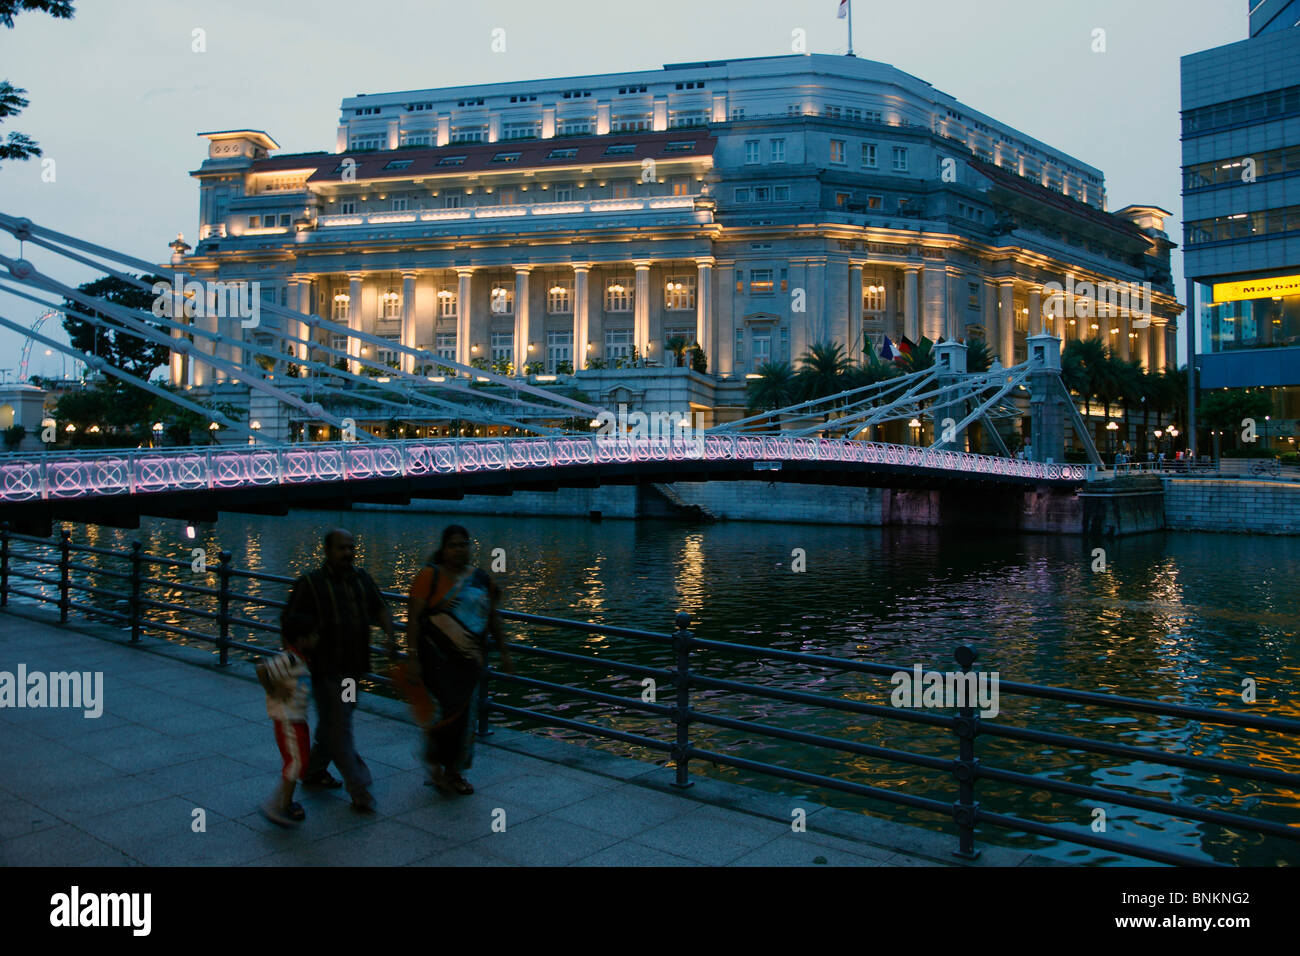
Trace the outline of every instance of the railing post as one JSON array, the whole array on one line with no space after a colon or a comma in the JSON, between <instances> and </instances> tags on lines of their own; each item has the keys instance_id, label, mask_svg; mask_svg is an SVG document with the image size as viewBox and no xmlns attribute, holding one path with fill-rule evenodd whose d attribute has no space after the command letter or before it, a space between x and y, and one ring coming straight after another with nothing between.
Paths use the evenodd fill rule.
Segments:
<instances>
[{"instance_id":1,"label":"railing post","mask_svg":"<svg viewBox=\"0 0 1300 956\"><path fill-rule=\"evenodd\" d=\"M483 737L492 735L489 723L490 683L490 669L485 665L481 670L481 681L478 692L478 724L477 735Z\"/></svg>"},{"instance_id":2,"label":"railing post","mask_svg":"<svg viewBox=\"0 0 1300 956\"><path fill-rule=\"evenodd\" d=\"M59 603L61 624L67 622L70 603L70 557L71 551L70 542L71 532L65 529L61 529L60 556L60 596Z\"/></svg>"},{"instance_id":3,"label":"railing post","mask_svg":"<svg viewBox=\"0 0 1300 956\"><path fill-rule=\"evenodd\" d=\"M689 717L690 652L693 636L689 629L690 617L688 613L682 612L676 616L676 629L673 635L673 645L676 656L676 707L674 713L676 732L675 744L671 752L676 768L675 787L684 789L693 785L688 777Z\"/></svg>"},{"instance_id":4,"label":"railing post","mask_svg":"<svg viewBox=\"0 0 1300 956\"><path fill-rule=\"evenodd\" d=\"M953 854L967 860L977 859L981 851L974 849L974 828L978 819L979 805L973 797L979 762L975 757L975 739L979 732L979 715L970 698L973 691L967 683L966 706L958 707L958 716L954 719L953 728L959 743L959 756L953 765L953 772L958 782L959 790L958 800L952 807L953 817L959 828L959 847ZM954 655L964 674L969 672L978 655L973 648L963 645L958 647Z\"/></svg>"},{"instance_id":5,"label":"railing post","mask_svg":"<svg viewBox=\"0 0 1300 956\"><path fill-rule=\"evenodd\" d=\"M218 617L219 633L218 637L219 665L224 666L228 664L229 644L231 556L230 551L221 551L219 555L219 566L218 570L219 582L218 607Z\"/></svg>"},{"instance_id":6,"label":"railing post","mask_svg":"<svg viewBox=\"0 0 1300 956\"><path fill-rule=\"evenodd\" d=\"M0 526L0 607L6 607L8 602L9 585L10 533L10 526L8 522L2 522Z\"/></svg>"},{"instance_id":7,"label":"railing post","mask_svg":"<svg viewBox=\"0 0 1300 956\"><path fill-rule=\"evenodd\" d=\"M143 559L141 541L133 541L130 558L131 568L129 609L131 626L131 642L136 643L140 640L141 630L141 595Z\"/></svg>"}]
</instances>

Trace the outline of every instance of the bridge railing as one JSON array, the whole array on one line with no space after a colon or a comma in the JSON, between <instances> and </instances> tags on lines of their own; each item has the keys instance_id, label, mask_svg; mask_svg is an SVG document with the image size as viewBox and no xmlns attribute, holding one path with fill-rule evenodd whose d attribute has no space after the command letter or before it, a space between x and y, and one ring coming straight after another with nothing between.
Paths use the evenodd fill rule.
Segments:
<instances>
[{"instance_id":1,"label":"bridge railing","mask_svg":"<svg viewBox=\"0 0 1300 956\"><path fill-rule=\"evenodd\" d=\"M628 438L585 435L554 437L462 438L157 449L137 449L0 455L0 501L65 500L97 496L240 488L321 482L538 469L557 467L641 462L712 461L837 462L934 470L977 477L1080 482L1088 475L1087 466L1030 461L944 450L843 439L704 433L663 438Z\"/></svg>"},{"instance_id":2,"label":"bridge railing","mask_svg":"<svg viewBox=\"0 0 1300 956\"><path fill-rule=\"evenodd\" d=\"M1119 757L1127 766L1164 767L1177 771L1185 788L1192 772L1216 783L1227 777L1270 786L1283 795L1300 790L1300 775L1275 768L1009 724L983 716L971 696L953 707L908 708L867 702L860 684L841 697L807 690L832 678L887 678L896 685L919 669L695 637L687 614L678 614L672 631L661 632L502 610L504 620L558 631L598 636L603 641L599 655L512 641L511 652L542 662L555 661L639 680L644 690L634 697L595 689L596 679L579 684L549 680L539 673L505 673L489 666L479 705L479 733L488 734L494 714L666 753L673 763L676 787L690 787L690 764L702 762L831 790L952 820L957 832L955 856L977 858L976 828L981 825L1174 865L1206 865L1210 860L1094 832L1097 808L1116 806L1278 839L1284 855L1299 859L1300 826L1135 793L1050 777L1041 772L1045 751ZM73 611L127 628L134 644L147 632L214 646L222 666L232 651L259 655L279 649L278 623L257 617L249 608L280 610L294 578L234 567L228 552L200 573L216 579L215 586L193 585L177 577L196 573L195 563L147 554L136 541L128 552L73 543L65 529L56 541L13 533L0 524L0 608L16 597L57 606L63 623ZM999 681L998 693L1035 701L1063 701L1082 728L1149 715L1250 730L1253 744L1263 749L1259 734L1280 734L1289 744L1300 740L1300 721L1018 682ZM950 778L957 794L952 802L746 756L743 751L720 749L701 738L700 727L739 731L745 735L932 772L940 780ZM944 757L776 725L770 704L763 719L743 719L723 711L740 699L777 702L798 713L822 712L930 727L952 740ZM1076 798L1092 810L1082 828L988 810L975 797L980 781L996 782L1013 791L1018 805L1031 809L1042 794ZM730 680L737 659L824 675L795 687ZM597 705L599 716L650 715L666 737L563 715L574 699ZM1009 741L1040 772L1026 773L989 762L1007 754L981 740ZM659 664L606 657L613 637L626 655L644 644L668 659ZM955 680L978 679L976 651L957 647ZM504 703L491 691L505 684L528 692L520 703ZM563 701L554 709L521 705L540 693ZM366 675L374 685L392 685L386 673ZM658 684L670 687L669 703L659 703ZM384 591L385 598L404 604L403 593ZM262 594L248 593L251 584L268 585ZM203 630L178 621L195 617ZM92 583L98 577L114 583L112 588Z\"/></svg>"}]
</instances>

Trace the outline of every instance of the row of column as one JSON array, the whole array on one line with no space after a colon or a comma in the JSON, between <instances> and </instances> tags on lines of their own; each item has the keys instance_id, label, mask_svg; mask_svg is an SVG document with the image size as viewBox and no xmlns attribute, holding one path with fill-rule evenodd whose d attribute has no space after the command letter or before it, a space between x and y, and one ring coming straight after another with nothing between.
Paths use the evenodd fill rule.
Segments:
<instances>
[{"instance_id":1,"label":"row of column","mask_svg":"<svg viewBox=\"0 0 1300 956\"><path fill-rule=\"evenodd\" d=\"M591 295L589 278L593 263L573 263L572 297L574 369L582 368L591 345ZM530 277L536 266L515 266L514 335L516 366L522 373L535 329L532 319ZM476 310L471 285L475 268L457 268L456 361L467 366L471 360L471 330L473 321L484 313ZM651 260L635 260L632 264L634 271L633 342L642 356L646 355L650 344L650 280ZM695 341L710 342L713 334L712 277L715 260L710 257L695 259L696 275ZM415 308L417 272L403 272L402 310L400 318L400 344L411 349L418 348ZM289 307L305 313L311 311L312 277L295 275L289 279ZM353 273L348 275L350 308L347 323L350 331L363 332L361 307L363 274ZM361 340L348 337L349 370L359 372ZM402 371L414 371L414 355L402 354L400 359ZM307 338L306 322L292 319L297 338ZM299 343L293 351L300 362L306 360L307 345Z\"/></svg>"}]
</instances>

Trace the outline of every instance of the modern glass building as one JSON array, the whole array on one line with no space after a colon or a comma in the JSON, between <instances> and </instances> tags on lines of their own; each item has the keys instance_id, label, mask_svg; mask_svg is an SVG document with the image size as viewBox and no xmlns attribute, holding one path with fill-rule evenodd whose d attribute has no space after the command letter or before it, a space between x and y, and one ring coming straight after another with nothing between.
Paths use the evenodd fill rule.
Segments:
<instances>
[{"instance_id":1,"label":"modern glass building","mask_svg":"<svg viewBox=\"0 0 1300 956\"><path fill-rule=\"evenodd\" d=\"M264 296L411 348L465 363L480 358L520 372L579 373L575 383L600 401L628 383L582 373L631 365L641 379L674 365L668 342L683 339L703 345L709 368L693 387L691 403L723 420L743 410L745 380L768 362L795 362L813 344L832 340L859 358L865 341L982 338L1005 366L1025 360L1026 336L1048 326L1064 338L1098 336L1122 355L1158 369L1171 364L1177 315L1163 210L1144 204L1108 212L1103 172L972 108L887 64L846 56L800 55L673 64L660 70L353 96L343 101L332 152L279 155L272 137L253 129L209 132L209 156L194 173L200 193L198 242L175 266L198 279L257 280ZM1074 288L1078 303L1058 317L1045 308L1045 283ZM178 353L172 361L173 381L204 386L213 376ZM355 369L366 346L335 332L317 343L344 350ZM1143 288L1130 310L1107 308L1104 291ZM417 357L381 348L383 363L412 372ZM269 321L242 333L273 344L278 329ZM276 373L304 356L288 354Z\"/></svg>"},{"instance_id":2,"label":"modern glass building","mask_svg":"<svg viewBox=\"0 0 1300 956\"><path fill-rule=\"evenodd\" d=\"M1201 389L1269 386L1274 400L1272 436L1294 436L1300 409L1300 0L1252 0L1250 38L1181 58L1186 298L1194 304L1195 321L1186 322L1188 356L1194 355Z\"/></svg>"}]
</instances>

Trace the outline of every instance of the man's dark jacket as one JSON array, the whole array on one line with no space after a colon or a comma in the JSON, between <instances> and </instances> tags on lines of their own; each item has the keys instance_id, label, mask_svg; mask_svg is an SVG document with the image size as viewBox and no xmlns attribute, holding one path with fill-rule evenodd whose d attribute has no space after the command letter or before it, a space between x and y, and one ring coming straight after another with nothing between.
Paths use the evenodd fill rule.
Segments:
<instances>
[{"instance_id":1,"label":"man's dark jacket","mask_svg":"<svg viewBox=\"0 0 1300 956\"><path fill-rule=\"evenodd\" d=\"M300 637L314 631L318 634L317 646L309 656L309 668L313 675L359 676L370 671L370 625L382 626L382 597L372 578L362 569L356 568L334 573L323 566L296 580L281 618L282 639L286 646L294 646Z\"/></svg>"}]
</instances>

